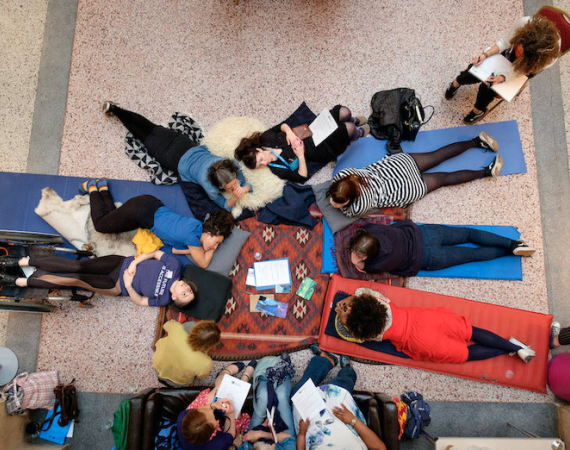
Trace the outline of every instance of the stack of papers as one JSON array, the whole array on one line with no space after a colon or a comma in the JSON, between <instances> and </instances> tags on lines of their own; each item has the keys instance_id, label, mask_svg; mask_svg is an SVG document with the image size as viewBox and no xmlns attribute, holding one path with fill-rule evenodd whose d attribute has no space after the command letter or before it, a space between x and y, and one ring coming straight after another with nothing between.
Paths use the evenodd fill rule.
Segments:
<instances>
[{"instance_id":1,"label":"stack of papers","mask_svg":"<svg viewBox=\"0 0 570 450\"><path fill-rule=\"evenodd\" d=\"M254 262L253 266L255 281L255 286L257 290L276 289L277 292L290 292L292 282L289 262L289 258L284 258L278 259L258 262Z\"/></svg>"}]
</instances>

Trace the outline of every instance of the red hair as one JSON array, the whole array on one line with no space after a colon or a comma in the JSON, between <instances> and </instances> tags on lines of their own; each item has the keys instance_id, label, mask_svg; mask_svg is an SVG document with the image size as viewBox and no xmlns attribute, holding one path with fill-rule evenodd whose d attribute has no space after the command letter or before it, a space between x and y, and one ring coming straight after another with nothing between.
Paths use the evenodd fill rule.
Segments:
<instances>
[{"instance_id":1,"label":"red hair","mask_svg":"<svg viewBox=\"0 0 570 450\"><path fill-rule=\"evenodd\" d=\"M361 191L361 187L367 187L368 185L364 178L356 174L351 175L332 182L326 194L336 203L341 204L348 202L345 206L349 206L360 197Z\"/></svg>"}]
</instances>

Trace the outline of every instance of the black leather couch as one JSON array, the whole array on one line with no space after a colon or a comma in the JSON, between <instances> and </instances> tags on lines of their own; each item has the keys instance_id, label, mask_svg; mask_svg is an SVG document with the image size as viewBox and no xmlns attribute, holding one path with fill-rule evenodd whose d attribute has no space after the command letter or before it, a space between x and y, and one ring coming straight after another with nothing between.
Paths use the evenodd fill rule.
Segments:
<instances>
[{"instance_id":1,"label":"black leather couch","mask_svg":"<svg viewBox=\"0 0 570 450\"><path fill-rule=\"evenodd\" d=\"M180 412L186 408L205 387L195 386L189 388L174 389L170 388L146 389L131 398L128 429L127 450L153 450L158 423L162 419L175 421ZM356 391L352 394L364 415L370 428L381 437L389 450L397 450L399 446L398 433L399 429L396 406L390 397L385 394L379 393L374 394L364 391ZM250 393L242 410L252 413L252 396Z\"/></svg>"}]
</instances>

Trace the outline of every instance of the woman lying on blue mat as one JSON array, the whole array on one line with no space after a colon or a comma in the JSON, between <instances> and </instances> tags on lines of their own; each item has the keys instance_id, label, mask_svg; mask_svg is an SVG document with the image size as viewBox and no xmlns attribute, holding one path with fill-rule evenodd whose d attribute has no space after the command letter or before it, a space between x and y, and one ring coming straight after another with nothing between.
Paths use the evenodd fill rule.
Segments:
<instances>
[{"instance_id":1,"label":"woman lying on blue mat","mask_svg":"<svg viewBox=\"0 0 570 450\"><path fill-rule=\"evenodd\" d=\"M177 255L191 255L198 266L202 268L208 267L217 248L231 233L234 223L233 216L227 211L217 211L211 214L203 224L197 219L179 215L166 208L160 200L150 195L142 195L130 199L117 209L108 187L106 179L84 181L80 188L80 192L89 193L91 209L91 215L96 231L103 233L117 233L142 228L151 230L164 244L163 251Z\"/></svg>"},{"instance_id":2,"label":"woman lying on blue mat","mask_svg":"<svg viewBox=\"0 0 570 450\"><path fill-rule=\"evenodd\" d=\"M397 349L415 360L437 362L460 363L483 360L506 354L516 354L525 362L530 362L536 353L528 346L514 338L507 340L490 331L472 326L468 318L457 315L451 310L445 307L431 308L398 307L380 293L366 288L356 289L355 294L338 302L336 308L335 326L338 334L346 340L356 342L389 340ZM477 343L468 346L470 340Z\"/></svg>"},{"instance_id":3,"label":"woman lying on blue mat","mask_svg":"<svg viewBox=\"0 0 570 450\"><path fill-rule=\"evenodd\" d=\"M335 176L327 194L330 198L331 205L350 217L365 215L369 210L391 207L405 207L422 198L428 193L444 186L461 184L485 177L498 177L503 166L502 156L497 154L494 160L488 167L478 170L464 170L453 172L423 173L445 161L461 154L471 148L481 148L495 152L499 152L499 146L496 140L483 131L472 140L453 143L429 153L402 153L386 156L381 160L362 169L350 168L342 170Z\"/></svg>"},{"instance_id":4,"label":"woman lying on blue mat","mask_svg":"<svg viewBox=\"0 0 570 450\"><path fill-rule=\"evenodd\" d=\"M367 224L357 230L350 241L350 261L360 272L373 273L387 272L402 276L414 276L421 270L438 270L453 266L470 262L490 260L509 255L522 256L530 256L536 251L520 240L514 240L492 233L468 227L455 227L433 224L418 225L408 220L395 222L391 225ZM476 244L481 247L466 247L457 245L468 243Z\"/></svg>"},{"instance_id":5,"label":"woman lying on blue mat","mask_svg":"<svg viewBox=\"0 0 570 450\"><path fill-rule=\"evenodd\" d=\"M363 117L357 117L353 118L350 109L339 104L329 111L338 125L335 131L316 147L311 136L302 139L285 123L280 124L262 133L256 133L242 140L235 152L235 158L251 170L267 166L277 177L299 183L305 183L308 179L307 161L319 162L325 164L332 161L336 161L337 157L345 151L351 141L369 134L370 128L366 123L367 119Z\"/></svg>"},{"instance_id":6,"label":"woman lying on blue mat","mask_svg":"<svg viewBox=\"0 0 570 450\"><path fill-rule=\"evenodd\" d=\"M0 268L23 267L34 267L38 269L28 278L11 275L5 273L0 275L0 285L54 289L76 287L109 296L129 296L134 303L140 306L165 306L172 300L182 308L197 297L198 291L194 283L184 280L181 276L181 265L173 256L158 250L148 254L143 254L137 258L112 255L91 259L75 260L57 257L27 257L19 258L8 256L0 256Z\"/></svg>"},{"instance_id":7,"label":"woman lying on blue mat","mask_svg":"<svg viewBox=\"0 0 570 450\"><path fill-rule=\"evenodd\" d=\"M144 144L149 154L157 160L163 168L177 173L183 181L197 183L204 189L209 197L220 207L229 211L243 195L251 191L251 185L247 184L243 175L234 162L212 154L206 146L199 146L185 135L181 133L155 124L139 114L126 110L111 102L103 102L103 113L116 116L133 135ZM224 190L231 193L231 197L227 199L220 193Z\"/></svg>"}]
</instances>

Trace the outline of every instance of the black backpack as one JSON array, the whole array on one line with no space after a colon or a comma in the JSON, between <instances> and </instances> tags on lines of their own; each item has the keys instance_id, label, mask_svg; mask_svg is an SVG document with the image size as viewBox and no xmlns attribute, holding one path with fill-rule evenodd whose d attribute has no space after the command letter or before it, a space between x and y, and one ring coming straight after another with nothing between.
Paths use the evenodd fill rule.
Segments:
<instances>
[{"instance_id":1,"label":"black backpack","mask_svg":"<svg viewBox=\"0 0 570 450\"><path fill-rule=\"evenodd\" d=\"M413 89L405 88L397 88L392 90L380 91L373 95L371 102L372 112L368 122L371 128L371 134L377 139L388 141L386 147L390 154L401 153L402 151L400 144L402 140L414 141L421 126L429 121L433 115L433 105L431 116L426 120L423 106Z\"/></svg>"}]
</instances>

